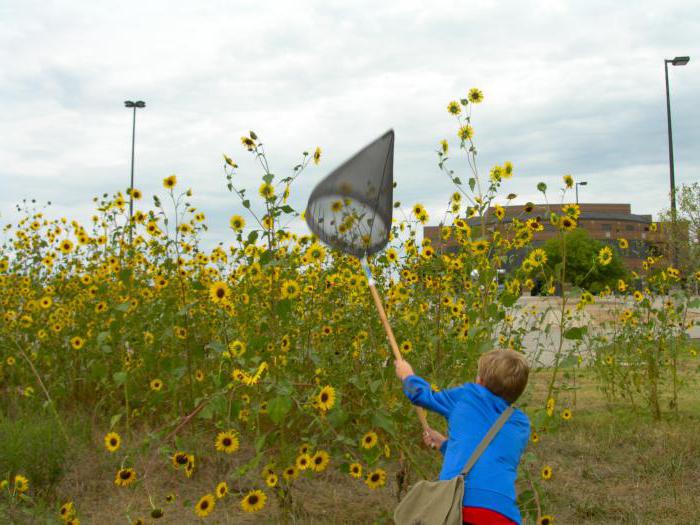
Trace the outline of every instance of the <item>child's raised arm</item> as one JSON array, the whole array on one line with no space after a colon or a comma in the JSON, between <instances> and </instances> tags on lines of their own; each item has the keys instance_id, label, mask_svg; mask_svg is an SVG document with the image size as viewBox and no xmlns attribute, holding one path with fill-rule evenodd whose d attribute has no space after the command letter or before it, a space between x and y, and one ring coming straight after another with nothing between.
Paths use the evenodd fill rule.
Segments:
<instances>
[{"instance_id":1,"label":"child's raised arm","mask_svg":"<svg viewBox=\"0 0 700 525\"><path fill-rule=\"evenodd\" d=\"M431 386L423 379L414 374L412 367L407 361L403 360L395 362L397 377L402 380L404 393L413 404L433 411L447 417L457 401L455 394L457 389L450 389L438 392L433 392Z\"/></svg>"}]
</instances>

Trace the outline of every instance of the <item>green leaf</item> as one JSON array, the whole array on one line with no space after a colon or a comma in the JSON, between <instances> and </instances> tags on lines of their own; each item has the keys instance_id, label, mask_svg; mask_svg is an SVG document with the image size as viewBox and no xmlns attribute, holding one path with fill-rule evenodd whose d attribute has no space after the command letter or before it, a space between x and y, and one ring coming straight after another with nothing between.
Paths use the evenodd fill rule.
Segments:
<instances>
[{"instance_id":1,"label":"green leaf","mask_svg":"<svg viewBox=\"0 0 700 525\"><path fill-rule=\"evenodd\" d=\"M340 408L331 411L328 416L328 420L334 428L341 428L345 425L349 418L349 416L341 409Z\"/></svg>"},{"instance_id":2,"label":"green leaf","mask_svg":"<svg viewBox=\"0 0 700 525\"><path fill-rule=\"evenodd\" d=\"M246 208L250 208L250 201L247 199L246 199L242 201L242 205Z\"/></svg>"},{"instance_id":3,"label":"green leaf","mask_svg":"<svg viewBox=\"0 0 700 525\"><path fill-rule=\"evenodd\" d=\"M255 447L256 453L259 453L262 449L264 447L267 435L263 434L256 439L255 443Z\"/></svg>"},{"instance_id":4,"label":"green leaf","mask_svg":"<svg viewBox=\"0 0 700 525\"><path fill-rule=\"evenodd\" d=\"M269 184L270 184L274 178L274 176L272 173L268 173L263 176L264 183L265 182Z\"/></svg>"},{"instance_id":5,"label":"green leaf","mask_svg":"<svg viewBox=\"0 0 700 525\"><path fill-rule=\"evenodd\" d=\"M110 425L109 427L111 431L120 420L122 416L121 412L112 416L110 421Z\"/></svg>"},{"instance_id":6,"label":"green leaf","mask_svg":"<svg viewBox=\"0 0 700 525\"><path fill-rule=\"evenodd\" d=\"M537 184L537 190L543 193L546 192L547 188L547 185L543 182L541 182Z\"/></svg>"},{"instance_id":7,"label":"green leaf","mask_svg":"<svg viewBox=\"0 0 700 525\"><path fill-rule=\"evenodd\" d=\"M127 312L130 306L130 304L128 301L123 303L115 307L115 310L123 312Z\"/></svg>"},{"instance_id":8,"label":"green leaf","mask_svg":"<svg viewBox=\"0 0 700 525\"><path fill-rule=\"evenodd\" d=\"M249 233L247 240L248 243L251 244L255 243L258 237L258 232L254 230Z\"/></svg>"},{"instance_id":9,"label":"green leaf","mask_svg":"<svg viewBox=\"0 0 700 525\"><path fill-rule=\"evenodd\" d=\"M285 205L280 208L282 212L287 213L292 213L295 211L292 207L288 205Z\"/></svg>"},{"instance_id":10,"label":"green leaf","mask_svg":"<svg viewBox=\"0 0 700 525\"><path fill-rule=\"evenodd\" d=\"M287 396L280 396L271 400L268 404L268 414L270 418L275 424L279 424L283 421L286 414L291 410L292 404L291 398Z\"/></svg>"},{"instance_id":11,"label":"green leaf","mask_svg":"<svg viewBox=\"0 0 700 525\"><path fill-rule=\"evenodd\" d=\"M113 379L116 385L122 385L127 379L127 373L122 371L121 372L117 372L113 374Z\"/></svg>"},{"instance_id":12,"label":"green leaf","mask_svg":"<svg viewBox=\"0 0 700 525\"><path fill-rule=\"evenodd\" d=\"M570 328L564 332L564 338L574 340L580 340L587 331L586 325L581 327L574 327Z\"/></svg>"},{"instance_id":13,"label":"green leaf","mask_svg":"<svg viewBox=\"0 0 700 525\"><path fill-rule=\"evenodd\" d=\"M476 179L472 177L471 179L470 177L468 183L471 191L475 191L474 190L476 183Z\"/></svg>"},{"instance_id":14,"label":"green leaf","mask_svg":"<svg viewBox=\"0 0 700 525\"><path fill-rule=\"evenodd\" d=\"M385 415L379 412L375 412L372 418L373 424L385 430L390 434L394 434L394 429L393 422Z\"/></svg>"},{"instance_id":15,"label":"green leaf","mask_svg":"<svg viewBox=\"0 0 700 525\"><path fill-rule=\"evenodd\" d=\"M453 180L454 183L458 185L461 185L462 183L460 178L458 177L454 177Z\"/></svg>"}]
</instances>

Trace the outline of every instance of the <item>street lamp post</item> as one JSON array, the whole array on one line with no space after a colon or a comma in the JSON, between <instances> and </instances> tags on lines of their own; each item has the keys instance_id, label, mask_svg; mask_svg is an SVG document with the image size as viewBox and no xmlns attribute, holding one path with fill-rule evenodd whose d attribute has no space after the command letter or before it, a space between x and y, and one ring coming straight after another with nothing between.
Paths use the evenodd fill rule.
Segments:
<instances>
[{"instance_id":1,"label":"street lamp post","mask_svg":"<svg viewBox=\"0 0 700 525\"><path fill-rule=\"evenodd\" d=\"M584 182L576 182L575 185L576 202L577 206L579 202L578 190L578 186L585 186L587 185L587 181L582 181Z\"/></svg>"},{"instance_id":2,"label":"street lamp post","mask_svg":"<svg viewBox=\"0 0 700 525\"><path fill-rule=\"evenodd\" d=\"M690 57L686 56L678 56L673 59L664 59L667 112L668 135L669 155L670 183L671 197L671 215L673 231L671 237L672 249L674 266L678 268L678 257L675 240L676 232L676 200L675 179L672 134L670 99L668 73L668 64L670 63L675 66L682 66L688 64Z\"/></svg>"},{"instance_id":3,"label":"street lamp post","mask_svg":"<svg viewBox=\"0 0 700 525\"><path fill-rule=\"evenodd\" d=\"M134 179L134 160L135 138L135 122L136 108L145 108L145 102L140 100L135 102L129 100L124 102L125 107L129 108L133 108L132 131L132 141L131 164L130 191L129 190L130 200L129 210L130 238L130 244L133 237L133 227L132 223L133 211L133 201Z\"/></svg>"}]
</instances>

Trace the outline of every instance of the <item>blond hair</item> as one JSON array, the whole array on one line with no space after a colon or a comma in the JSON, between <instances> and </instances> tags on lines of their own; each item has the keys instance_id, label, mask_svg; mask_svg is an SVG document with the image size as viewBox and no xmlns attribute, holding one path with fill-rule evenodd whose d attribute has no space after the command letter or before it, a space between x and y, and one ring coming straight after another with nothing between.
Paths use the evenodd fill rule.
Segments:
<instances>
[{"instance_id":1,"label":"blond hair","mask_svg":"<svg viewBox=\"0 0 700 525\"><path fill-rule=\"evenodd\" d=\"M482 355L478 362L478 374L481 384L495 394L501 397L511 404L521 396L527 385L529 373L529 366L525 358L521 353L508 349L495 349Z\"/></svg>"}]
</instances>

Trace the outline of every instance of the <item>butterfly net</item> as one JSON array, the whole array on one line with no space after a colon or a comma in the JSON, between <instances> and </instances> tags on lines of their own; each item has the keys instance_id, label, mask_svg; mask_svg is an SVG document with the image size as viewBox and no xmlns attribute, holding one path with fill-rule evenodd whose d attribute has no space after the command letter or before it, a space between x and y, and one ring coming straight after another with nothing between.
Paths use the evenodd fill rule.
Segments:
<instances>
[{"instance_id":1,"label":"butterfly net","mask_svg":"<svg viewBox=\"0 0 700 525\"><path fill-rule=\"evenodd\" d=\"M388 241L391 227L393 199L393 166L394 132L390 130L354 155L334 170L316 186L310 196L305 213L307 223L312 232L328 245L346 253L362 258L382 250Z\"/></svg>"}]
</instances>

